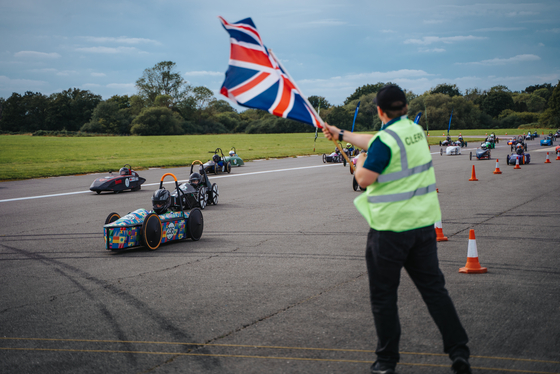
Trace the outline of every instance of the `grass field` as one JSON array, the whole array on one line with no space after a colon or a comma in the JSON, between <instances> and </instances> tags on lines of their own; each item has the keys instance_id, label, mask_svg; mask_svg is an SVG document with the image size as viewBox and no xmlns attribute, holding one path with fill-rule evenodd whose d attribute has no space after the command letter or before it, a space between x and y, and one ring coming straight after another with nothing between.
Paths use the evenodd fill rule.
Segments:
<instances>
[{"instance_id":1,"label":"grass field","mask_svg":"<svg viewBox=\"0 0 560 374\"><path fill-rule=\"evenodd\" d=\"M0 135L0 180L13 180L101 172L116 171L126 163L131 165L136 171L153 167L173 167L190 165L193 160L207 161L211 156L209 152L221 147L225 155L234 146L240 156L247 161L257 159L276 158L328 153L333 152L334 144L319 134L314 151L314 133L299 133L295 134L236 134L214 135L100 137L36 137L25 135ZM484 135L494 130L455 130L450 132L451 136L457 136L460 132L464 135ZM433 145L438 144L444 131L434 130L430 132L429 143ZM495 130L496 135L510 135L521 134L524 130L512 129Z\"/></svg>"}]
</instances>

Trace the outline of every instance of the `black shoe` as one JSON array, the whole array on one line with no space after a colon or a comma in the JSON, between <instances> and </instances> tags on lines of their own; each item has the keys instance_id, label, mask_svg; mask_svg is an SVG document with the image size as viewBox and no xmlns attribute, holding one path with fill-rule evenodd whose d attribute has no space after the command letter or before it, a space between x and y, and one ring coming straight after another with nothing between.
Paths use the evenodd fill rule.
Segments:
<instances>
[{"instance_id":1,"label":"black shoe","mask_svg":"<svg viewBox=\"0 0 560 374\"><path fill-rule=\"evenodd\" d=\"M471 368L469 363L468 360L462 357L458 357L453 360L453 363L451 367L451 368L454 374L472 374Z\"/></svg>"},{"instance_id":2,"label":"black shoe","mask_svg":"<svg viewBox=\"0 0 560 374\"><path fill-rule=\"evenodd\" d=\"M371 367L371 373L374 374L395 374L395 365L387 363L376 361Z\"/></svg>"}]
</instances>

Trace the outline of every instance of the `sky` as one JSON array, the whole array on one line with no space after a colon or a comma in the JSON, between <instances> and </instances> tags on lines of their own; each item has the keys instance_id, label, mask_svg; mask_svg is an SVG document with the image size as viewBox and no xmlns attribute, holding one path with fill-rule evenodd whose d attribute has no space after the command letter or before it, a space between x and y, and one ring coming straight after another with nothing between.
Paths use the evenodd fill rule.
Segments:
<instances>
[{"instance_id":1,"label":"sky","mask_svg":"<svg viewBox=\"0 0 560 374\"><path fill-rule=\"evenodd\" d=\"M332 105L339 105L361 85L390 81L418 95L442 83L456 84L462 92L476 87L482 90L503 84L513 91L524 90L527 86L548 83L556 85L560 79L560 0L548 0L532 3L525 1L491 1L481 2L445 0L358 1L348 0L287 0L277 1L255 0L111 0L82 1L78 0L0 0L0 97L7 98L13 93L38 92L47 95L76 87L109 98L114 95L131 95L137 93L135 83L146 70L163 61L174 61L178 72L193 86L207 86L220 99L225 99L219 92L229 60L229 36L220 23L218 15L233 23L251 16L267 48L271 48L306 96L324 96Z\"/></svg>"}]
</instances>

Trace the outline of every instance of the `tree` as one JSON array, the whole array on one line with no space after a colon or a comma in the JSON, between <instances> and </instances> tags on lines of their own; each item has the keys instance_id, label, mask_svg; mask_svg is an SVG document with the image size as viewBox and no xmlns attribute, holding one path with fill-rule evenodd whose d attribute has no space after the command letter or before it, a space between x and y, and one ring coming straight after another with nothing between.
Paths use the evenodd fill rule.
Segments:
<instances>
[{"instance_id":1,"label":"tree","mask_svg":"<svg viewBox=\"0 0 560 374\"><path fill-rule=\"evenodd\" d=\"M191 89L187 82L182 78L180 73L175 71L175 63L170 61L161 61L152 68L144 70L142 77L136 81L136 86L138 89L140 95L145 97L149 102L153 103L155 99L158 95L169 95L175 100L179 100L184 97L187 96Z\"/></svg>"},{"instance_id":2,"label":"tree","mask_svg":"<svg viewBox=\"0 0 560 374\"><path fill-rule=\"evenodd\" d=\"M354 93L347 98L344 102L345 105L350 103L352 100L359 99L363 96L369 94L373 93L377 93L382 88L387 85L391 84L395 84L390 82L386 83L379 82L375 84L367 84L356 89Z\"/></svg>"},{"instance_id":3,"label":"tree","mask_svg":"<svg viewBox=\"0 0 560 374\"><path fill-rule=\"evenodd\" d=\"M543 112L539 118L539 124L540 124L546 127L555 128L560 128L560 80L553 91L551 96L548 101L548 108Z\"/></svg>"},{"instance_id":4,"label":"tree","mask_svg":"<svg viewBox=\"0 0 560 374\"><path fill-rule=\"evenodd\" d=\"M462 95L459 89L456 84L451 85L449 84L443 83L438 85L430 91L431 94L435 94L439 93L447 95L451 97L456 96L462 96Z\"/></svg>"},{"instance_id":5,"label":"tree","mask_svg":"<svg viewBox=\"0 0 560 374\"><path fill-rule=\"evenodd\" d=\"M90 121L94 109L101 101L101 96L94 94L87 90L81 90L77 88L70 88L70 89L50 95L49 100L49 105L47 109L46 130L60 130L77 131L86 123Z\"/></svg>"},{"instance_id":6,"label":"tree","mask_svg":"<svg viewBox=\"0 0 560 374\"><path fill-rule=\"evenodd\" d=\"M320 106L321 109L327 109L331 107L331 105L327 100L327 99L322 96L317 96L313 95L313 96L308 97L308 100L311 105L317 110L318 110Z\"/></svg>"},{"instance_id":7,"label":"tree","mask_svg":"<svg viewBox=\"0 0 560 374\"><path fill-rule=\"evenodd\" d=\"M503 91L494 90L494 91L491 90L486 96L483 101L481 105L481 109L486 113L494 118L498 117L501 112L506 109L514 109L515 104L512 98L511 94Z\"/></svg>"},{"instance_id":8,"label":"tree","mask_svg":"<svg viewBox=\"0 0 560 374\"><path fill-rule=\"evenodd\" d=\"M546 84L529 86L525 89L526 94L527 93L532 93L537 90L540 89L544 88L550 91L551 94L554 89L554 87L549 83L544 83Z\"/></svg>"},{"instance_id":9,"label":"tree","mask_svg":"<svg viewBox=\"0 0 560 374\"><path fill-rule=\"evenodd\" d=\"M87 132L106 133L121 134L130 133L128 128L130 123L124 111L119 110L119 105L114 101L103 101L97 105L93 112L91 120L82 126L81 131Z\"/></svg>"},{"instance_id":10,"label":"tree","mask_svg":"<svg viewBox=\"0 0 560 374\"><path fill-rule=\"evenodd\" d=\"M490 88L490 92L496 92L511 93L511 91L507 86L503 85L497 85Z\"/></svg>"},{"instance_id":11,"label":"tree","mask_svg":"<svg viewBox=\"0 0 560 374\"><path fill-rule=\"evenodd\" d=\"M151 107L143 110L132 122L131 133L137 135L175 135L183 133L182 124L183 120L181 116L170 109L165 107Z\"/></svg>"}]
</instances>

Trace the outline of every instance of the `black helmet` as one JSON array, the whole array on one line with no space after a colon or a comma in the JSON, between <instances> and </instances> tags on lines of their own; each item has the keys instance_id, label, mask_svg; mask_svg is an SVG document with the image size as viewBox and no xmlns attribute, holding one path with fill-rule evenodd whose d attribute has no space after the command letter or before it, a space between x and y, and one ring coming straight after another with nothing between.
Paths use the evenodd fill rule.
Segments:
<instances>
[{"instance_id":1,"label":"black helmet","mask_svg":"<svg viewBox=\"0 0 560 374\"><path fill-rule=\"evenodd\" d=\"M189 182L192 186L197 187L200 185L202 178L200 174L196 172L190 175Z\"/></svg>"},{"instance_id":2,"label":"black helmet","mask_svg":"<svg viewBox=\"0 0 560 374\"><path fill-rule=\"evenodd\" d=\"M162 214L167 211L171 204L171 196L168 190L164 189L159 189L155 191L152 197L153 210L157 214Z\"/></svg>"},{"instance_id":3,"label":"black helmet","mask_svg":"<svg viewBox=\"0 0 560 374\"><path fill-rule=\"evenodd\" d=\"M220 161L220 156L216 154L212 157L212 160L217 163L218 162Z\"/></svg>"},{"instance_id":4,"label":"black helmet","mask_svg":"<svg viewBox=\"0 0 560 374\"><path fill-rule=\"evenodd\" d=\"M520 148L517 148L516 153L520 155L524 153L524 151L522 147L518 147Z\"/></svg>"},{"instance_id":5,"label":"black helmet","mask_svg":"<svg viewBox=\"0 0 560 374\"><path fill-rule=\"evenodd\" d=\"M122 167L119 171L119 174L122 175L128 175L130 174L130 170L126 167Z\"/></svg>"}]
</instances>

